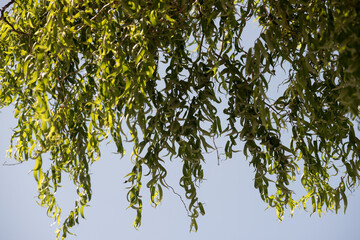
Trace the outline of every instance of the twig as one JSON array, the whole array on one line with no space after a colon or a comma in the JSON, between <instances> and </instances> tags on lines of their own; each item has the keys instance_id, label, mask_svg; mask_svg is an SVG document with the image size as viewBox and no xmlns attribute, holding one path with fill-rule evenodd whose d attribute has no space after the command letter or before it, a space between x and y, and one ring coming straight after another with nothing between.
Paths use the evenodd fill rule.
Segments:
<instances>
[{"instance_id":1,"label":"twig","mask_svg":"<svg viewBox=\"0 0 360 240\"><path fill-rule=\"evenodd\" d=\"M215 142L215 138L213 137L212 136L213 143L217 154L218 166L220 165L220 156L218 148Z\"/></svg>"},{"instance_id":2,"label":"twig","mask_svg":"<svg viewBox=\"0 0 360 240\"><path fill-rule=\"evenodd\" d=\"M165 187L170 188L173 192L174 194L178 196L183 204L186 211L188 215L189 217L190 215L190 213L185 203L185 202L180 194L175 191L173 187L172 187L167 183L165 179L162 179L165 184Z\"/></svg>"},{"instance_id":3,"label":"twig","mask_svg":"<svg viewBox=\"0 0 360 240\"><path fill-rule=\"evenodd\" d=\"M280 112L279 112L271 105L264 101L265 105L266 105L279 115L280 115Z\"/></svg>"},{"instance_id":4,"label":"twig","mask_svg":"<svg viewBox=\"0 0 360 240\"><path fill-rule=\"evenodd\" d=\"M6 161L1 165L6 166L13 166L21 164L21 162L15 163L7 163Z\"/></svg>"}]
</instances>

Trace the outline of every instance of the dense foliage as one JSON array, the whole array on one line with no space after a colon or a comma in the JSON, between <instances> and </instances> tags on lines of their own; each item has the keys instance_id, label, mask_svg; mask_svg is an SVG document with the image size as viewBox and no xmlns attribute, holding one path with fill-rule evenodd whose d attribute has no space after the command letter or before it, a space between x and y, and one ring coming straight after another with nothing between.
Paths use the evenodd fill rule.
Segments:
<instances>
[{"instance_id":1,"label":"dense foliage","mask_svg":"<svg viewBox=\"0 0 360 240\"><path fill-rule=\"evenodd\" d=\"M129 187L128 202L138 212L134 225L139 228L141 221L142 201L140 195L143 182L150 191L152 205L156 206L162 199L162 189L169 187L165 181L167 173L163 163L172 158L183 162L180 186L185 190L192 229L197 230L197 217L205 211L197 196L197 186L204 178L202 165L205 160L204 153L216 148L212 139L222 136L228 139L224 151L227 158L235 157L234 153L242 149L255 171L255 185L264 201L277 210L278 218L282 218L286 207L292 212L297 205L306 205L310 199L313 212L333 209L337 212L341 206L347 207L346 194L357 186L360 178L360 142L355 130L359 120L360 88L360 2L356 0L309 0L268 0L250 1L210 0L171 1L157 0L12 0L1 9L0 36L0 107L14 104L17 124L11 143L10 154L19 162L35 159L34 176L38 184L39 202L48 209L48 215L58 220L60 227L57 237L65 237L71 227L77 223L92 195L89 166L100 157L99 142L111 138L120 154L124 154L124 140L133 141L132 160L135 166L127 176ZM69 173L79 196L74 209L63 222L59 222L61 210L54 195L64 173ZM250 49L243 46L243 31L247 23L255 19L261 25L261 33ZM306 195L295 200L290 184L300 176ZM287 70L287 78L275 83L271 80L280 66ZM283 92L275 98L269 95L269 86L281 85ZM289 141L284 138L285 128L292 135ZM223 117L219 117L220 102L224 106ZM245 143L239 150L239 142ZM145 181L143 175L150 175Z\"/></svg>"}]
</instances>

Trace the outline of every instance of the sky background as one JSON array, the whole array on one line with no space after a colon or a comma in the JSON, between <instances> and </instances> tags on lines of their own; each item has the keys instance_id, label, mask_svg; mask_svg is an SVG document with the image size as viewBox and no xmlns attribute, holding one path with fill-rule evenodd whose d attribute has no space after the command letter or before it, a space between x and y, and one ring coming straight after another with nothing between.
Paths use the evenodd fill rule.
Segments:
<instances>
[{"instance_id":1,"label":"sky background","mask_svg":"<svg viewBox=\"0 0 360 240\"><path fill-rule=\"evenodd\" d=\"M200 200L205 203L206 215L198 218L199 230L195 233L189 233L190 220L178 196L165 189L163 202L155 209L150 206L149 192L144 185L143 192L143 215L141 228L137 231L133 226L133 222L137 213L132 209L126 209L128 205L126 198L127 191L124 176L131 171L132 166L128 156L122 159L114 153L115 149L111 144L102 146L102 158L91 166L92 177L93 197L89 207L85 209L85 219L80 219L80 224L71 230L78 236L69 236L68 239L87 240L108 239L135 239L180 240L191 239L204 240L221 239L228 240L239 239L254 240L258 239L297 240L309 239L334 240L342 239L353 240L360 240L360 189L348 196L348 208L345 215L342 210L337 214L331 212L325 213L320 219L317 214L311 215L302 209L296 209L292 219L287 212L282 223L278 221L275 210L271 209L266 210L267 205L261 199L258 192L254 187L254 174L252 168L242 153L235 154L232 159L225 160L223 156L218 167L216 153L208 154L204 168L206 181L203 182L198 192ZM10 141L12 130L16 125L12 107L1 109L0 116L0 240L16 240L25 239L48 240L55 239L56 224L52 224L53 220L46 216L46 209L39 206L36 202L37 186L31 170L34 166L34 160L15 166L4 166L3 163L14 163L14 161L5 157ZM73 208L76 197L75 189L68 178L64 175L61 189L57 193L59 203L63 208L64 217ZM176 159L166 164L169 174L167 182L181 193L178 183L181 172L181 161ZM244 41L250 43L256 38L259 30L254 24L244 34ZM0 8L9 1L0 0ZM226 140L217 139L219 145Z\"/></svg>"}]
</instances>

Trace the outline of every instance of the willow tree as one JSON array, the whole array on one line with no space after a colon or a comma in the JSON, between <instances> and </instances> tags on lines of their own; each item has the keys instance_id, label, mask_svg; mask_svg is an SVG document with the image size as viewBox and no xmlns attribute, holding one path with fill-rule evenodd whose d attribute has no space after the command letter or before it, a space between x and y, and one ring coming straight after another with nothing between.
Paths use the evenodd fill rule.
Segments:
<instances>
[{"instance_id":1,"label":"willow tree","mask_svg":"<svg viewBox=\"0 0 360 240\"><path fill-rule=\"evenodd\" d=\"M65 237L71 227L77 223L92 195L89 166L101 156L99 144L104 139L113 140L119 154L124 155L124 141L131 141L133 168L126 177L129 187L128 199L130 206L138 211L134 226L140 227L142 206L140 194L143 183L150 190L151 204L155 206L161 201L167 173L164 162L174 159L183 163L180 185L184 190L192 229L197 230L197 217L205 211L197 196L197 186L205 178L202 166L206 159L203 154L216 148L212 139L222 136L227 139L223 154L230 159L239 149L239 143L243 142L241 149L255 171L254 181L262 199L271 207L276 208L278 218L282 218L286 209L293 211L296 206L311 207L313 212L346 208L348 192L356 189L360 176L360 142L355 130L359 120L360 88L360 2L356 0L319 0L249 1L213 0L168 1L160 0L27 0L19 1L11 0L1 9L0 36L0 107L13 104L18 122L11 140L10 153L18 162L36 159L33 172L38 185L38 201L48 209L48 215L58 221L60 226L58 237ZM76 187L79 198L75 202L75 207L63 222L59 222L61 208L57 205L55 194L64 173L69 174ZM245 48L242 41L244 27L255 18L262 31L251 48ZM290 185L300 176L306 194L296 200ZM284 67L288 75L280 82L272 81L278 67ZM283 91L275 98L269 96L269 85L282 85ZM218 112L220 102L224 109L222 118ZM287 130L291 136L290 140L283 138Z\"/></svg>"}]
</instances>

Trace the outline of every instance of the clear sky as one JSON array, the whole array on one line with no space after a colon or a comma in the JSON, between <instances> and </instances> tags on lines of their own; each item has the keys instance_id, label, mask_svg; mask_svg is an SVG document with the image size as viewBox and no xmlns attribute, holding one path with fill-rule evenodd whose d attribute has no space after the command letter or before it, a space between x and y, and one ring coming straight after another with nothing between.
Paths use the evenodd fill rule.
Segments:
<instances>
[{"instance_id":1,"label":"clear sky","mask_svg":"<svg viewBox=\"0 0 360 240\"><path fill-rule=\"evenodd\" d=\"M237 239L252 240L262 239L291 240L315 239L326 240L336 240L340 239L355 240L360 240L360 189L349 196L349 206L345 215L342 211L337 214L329 212L319 218L317 214L311 215L302 209L296 209L292 219L287 212L283 223L278 222L274 209L265 210L267 206L261 199L257 191L254 187L253 176L253 171L244 156L240 153L234 155L233 159L222 161L218 167L216 154L208 154L205 169L205 179L199 190L199 197L205 204L206 215L198 218L199 229L198 233L189 233L189 219L179 198L170 191L165 190L163 203L155 209L150 206L149 193L145 186L143 190L143 219L141 228L137 230L132 227L136 212L131 209L126 209L128 205L126 198L127 192L123 177L131 170L131 163L127 157L120 159L118 155L113 154L114 148L111 144L102 146L102 158L91 167L93 192L93 198L90 203L91 207L85 209L86 219L80 219L80 224L72 229L77 236L69 236L68 239L89 240L108 239L129 239L184 240L188 239L205 240L233 240ZM16 121L13 117L13 109L9 107L1 110L0 115L0 240L19 240L25 239L48 240L55 239L56 224L52 225L53 220L46 216L46 210L36 203L36 185L33 174L28 172L34 167L34 162L30 161L20 165L12 166L4 166L3 162L14 163L13 160L5 158L6 150L9 146L12 130L16 125ZM67 213L74 205L76 197L75 189L65 176L63 176L63 188L57 193L60 203L64 207L63 212ZM178 185L178 178L181 173L181 164L179 160L174 160L166 165L169 173L167 182L180 192ZM248 29L244 36L249 43L258 34L258 29ZM9 1L0 0L0 8ZM219 139L220 145L223 140Z\"/></svg>"}]
</instances>

